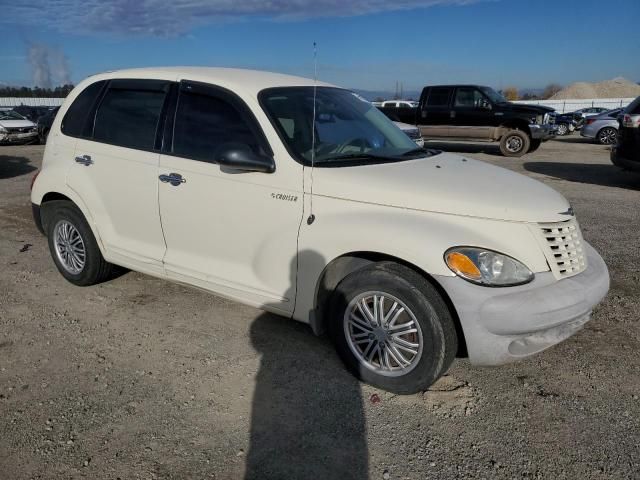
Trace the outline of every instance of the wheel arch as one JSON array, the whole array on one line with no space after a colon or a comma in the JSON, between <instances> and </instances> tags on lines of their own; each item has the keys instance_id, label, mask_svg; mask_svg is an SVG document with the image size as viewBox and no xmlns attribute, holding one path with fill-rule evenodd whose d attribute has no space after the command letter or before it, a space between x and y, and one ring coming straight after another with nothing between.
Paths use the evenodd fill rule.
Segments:
<instances>
[{"instance_id":1,"label":"wheel arch","mask_svg":"<svg viewBox=\"0 0 640 480\"><path fill-rule=\"evenodd\" d=\"M509 130L516 129L521 131L530 137L529 123L522 119L517 118L513 119L509 119L502 123L500 130L500 140Z\"/></svg>"},{"instance_id":2,"label":"wheel arch","mask_svg":"<svg viewBox=\"0 0 640 480\"><path fill-rule=\"evenodd\" d=\"M100 235L86 206L73 192L63 193L56 191L49 191L44 194L40 200L40 215L43 228L46 236L47 226L46 220L47 212L47 205L54 201L67 201L74 205L81 212L90 228L95 238L101 252L104 256L104 247Z\"/></svg>"},{"instance_id":3,"label":"wheel arch","mask_svg":"<svg viewBox=\"0 0 640 480\"><path fill-rule=\"evenodd\" d=\"M370 264L388 261L396 263L412 270L424 278L438 291L446 305L453 319L458 339L458 357L467 357L466 340L457 311L451 299L445 290L434 277L414 264L396 256L372 251L354 251L339 256L330 261L323 270L317 281L314 302L314 313L311 323L311 327L316 334L321 334L327 331L329 305L331 294L340 282L350 274Z\"/></svg>"}]
</instances>

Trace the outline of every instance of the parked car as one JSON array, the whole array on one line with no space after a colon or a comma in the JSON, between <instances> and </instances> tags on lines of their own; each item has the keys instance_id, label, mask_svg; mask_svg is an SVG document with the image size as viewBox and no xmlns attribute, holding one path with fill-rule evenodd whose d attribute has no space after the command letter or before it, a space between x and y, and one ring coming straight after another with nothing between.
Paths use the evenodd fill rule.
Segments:
<instances>
[{"instance_id":1,"label":"parked car","mask_svg":"<svg viewBox=\"0 0 640 480\"><path fill-rule=\"evenodd\" d=\"M413 109L418 107L419 103L415 101L403 100L393 100L391 101L386 101L382 102L382 107L402 108L409 109Z\"/></svg>"},{"instance_id":2,"label":"parked car","mask_svg":"<svg viewBox=\"0 0 640 480\"><path fill-rule=\"evenodd\" d=\"M70 93L53 122L41 170L33 182L31 198L35 223L46 235L53 262L63 277L75 285L90 285L109 279L114 264L205 289L226 297L310 324L316 334L327 330L345 364L358 378L389 391L405 394L424 390L448 369L458 352L465 351L475 365L496 365L533 355L571 336L589 320L592 309L609 290L608 269L599 255L583 238L568 200L545 184L506 169L457 155L419 148L377 109L357 94L331 85L279 74L232 69L173 67L118 71L88 77Z\"/></svg>"},{"instance_id":3,"label":"parked car","mask_svg":"<svg viewBox=\"0 0 640 480\"><path fill-rule=\"evenodd\" d=\"M18 113L11 109L0 109L0 144L19 143L30 143L37 140L37 129L35 124Z\"/></svg>"},{"instance_id":4,"label":"parked car","mask_svg":"<svg viewBox=\"0 0 640 480\"><path fill-rule=\"evenodd\" d=\"M575 131L577 127L578 121L573 114L569 113L570 114L556 114L555 119L556 130L558 135L562 136L567 135Z\"/></svg>"},{"instance_id":5,"label":"parked car","mask_svg":"<svg viewBox=\"0 0 640 480\"><path fill-rule=\"evenodd\" d=\"M611 160L613 164L627 170L640 171L640 97L638 97L628 106L623 111L618 117L619 124L618 129L617 143L611 152Z\"/></svg>"},{"instance_id":6,"label":"parked car","mask_svg":"<svg viewBox=\"0 0 640 480\"><path fill-rule=\"evenodd\" d=\"M390 119L418 126L425 140L462 140L500 142L500 151L504 156L518 157L537 149L541 143L555 136L555 116L553 109L542 106L517 104L506 101L503 96L488 87L473 85L443 85L424 87L418 108L379 107Z\"/></svg>"},{"instance_id":7,"label":"parked car","mask_svg":"<svg viewBox=\"0 0 640 480\"><path fill-rule=\"evenodd\" d=\"M573 112L572 113L577 116L580 116L584 118L595 115L598 115L603 113L609 110L609 109L602 107L587 107L589 108L585 108L579 109Z\"/></svg>"},{"instance_id":8,"label":"parked car","mask_svg":"<svg viewBox=\"0 0 640 480\"><path fill-rule=\"evenodd\" d=\"M617 118L623 110L619 107L618 109L610 110L598 115L589 116L586 120L581 130L581 136L595 140L599 143L605 145L611 145L616 143L618 131L618 122Z\"/></svg>"},{"instance_id":9,"label":"parked car","mask_svg":"<svg viewBox=\"0 0 640 480\"><path fill-rule=\"evenodd\" d=\"M48 113L51 109L51 107L43 106L37 106L21 105L19 106L13 107L13 110L28 119L35 123L42 116Z\"/></svg>"},{"instance_id":10,"label":"parked car","mask_svg":"<svg viewBox=\"0 0 640 480\"><path fill-rule=\"evenodd\" d=\"M420 147L424 147L424 139L423 139L419 128L414 125L410 125L405 123L399 122L394 122L396 126L397 126L410 138Z\"/></svg>"},{"instance_id":11,"label":"parked car","mask_svg":"<svg viewBox=\"0 0 640 480\"><path fill-rule=\"evenodd\" d=\"M41 144L45 144L53 121L60 107L55 107L39 118L37 122L37 126L38 136Z\"/></svg>"}]
</instances>

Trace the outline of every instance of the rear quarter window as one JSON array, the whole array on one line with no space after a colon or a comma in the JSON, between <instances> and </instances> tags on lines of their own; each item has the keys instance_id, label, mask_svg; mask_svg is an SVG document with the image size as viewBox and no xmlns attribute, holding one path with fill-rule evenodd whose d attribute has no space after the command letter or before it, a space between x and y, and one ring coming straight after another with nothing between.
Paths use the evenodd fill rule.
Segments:
<instances>
[{"instance_id":1,"label":"rear quarter window","mask_svg":"<svg viewBox=\"0 0 640 480\"><path fill-rule=\"evenodd\" d=\"M67 111L62 121L61 129L63 134L74 137L86 136L86 129L85 128L89 114L93 109L98 98L107 81L98 81L86 87L76 98Z\"/></svg>"}]
</instances>

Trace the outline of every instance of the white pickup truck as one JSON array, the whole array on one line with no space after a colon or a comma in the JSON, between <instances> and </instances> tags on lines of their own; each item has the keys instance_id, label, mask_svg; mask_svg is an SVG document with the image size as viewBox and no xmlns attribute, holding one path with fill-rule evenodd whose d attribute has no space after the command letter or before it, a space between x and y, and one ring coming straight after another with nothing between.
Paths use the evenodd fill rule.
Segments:
<instances>
[{"instance_id":1,"label":"white pickup truck","mask_svg":"<svg viewBox=\"0 0 640 480\"><path fill-rule=\"evenodd\" d=\"M598 253L583 239L574 213L566 199L544 184L505 169L457 155L419 148L374 106L348 90L302 78L248 70L176 67L116 71L86 78L70 94L53 122L39 175L35 178L31 196L35 222L47 237L53 260L64 279L82 287L109 279L113 264L208 290L226 297L310 324L316 333L328 331L344 363L358 378L389 391L407 393L425 389L447 370L457 354L466 353L474 365L495 365L526 357L560 342L580 329L609 288L608 270Z\"/></svg>"}]
</instances>

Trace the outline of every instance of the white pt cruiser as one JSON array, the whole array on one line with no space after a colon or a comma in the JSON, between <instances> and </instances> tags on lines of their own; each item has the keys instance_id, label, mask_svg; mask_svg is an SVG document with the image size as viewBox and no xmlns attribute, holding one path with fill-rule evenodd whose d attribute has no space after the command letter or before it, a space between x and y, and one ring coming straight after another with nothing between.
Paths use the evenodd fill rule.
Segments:
<instances>
[{"instance_id":1,"label":"white pt cruiser","mask_svg":"<svg viewBox=\"0 0 640 480\"><path fill-rule=\"evenodd\" d=\"M467 354L474 365L496 365L530 356L564 340L582 327L609 287L608 269L597 252L584 241L570 205L560 194L536 181L507 170L456 155L420 148L370 103L350 91L307 79L264 72L211 68L156 68L127 70L96 75L81 82L68 97L52 125L41 170L31 189L35 222L46 235L54 263L66 280L85 287L108 279L115 265L209 290L223 296L310 324L315 333L328 332L346 366L361 380L392 392L409 393L425 389L447 370L457 354Z\"/></svg>"}]
</instances>

